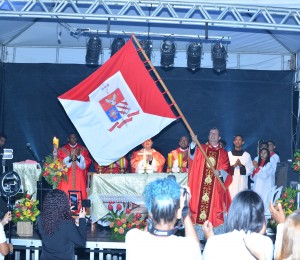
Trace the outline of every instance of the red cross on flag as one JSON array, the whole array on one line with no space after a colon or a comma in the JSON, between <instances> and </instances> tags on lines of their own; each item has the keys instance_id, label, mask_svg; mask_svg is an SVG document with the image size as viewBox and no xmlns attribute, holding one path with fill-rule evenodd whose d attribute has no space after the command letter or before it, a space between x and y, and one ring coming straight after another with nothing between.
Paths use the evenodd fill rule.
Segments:
<instances>
[{"instance_id":1,"label":"red cross on flag","mask_svg":"<svg viewBox=\"0 0 300 260\"><path fill-rule=\"evenodd\" d=\"M93 157L99 165L107 165L117 160L141 143L157 134L165 127L174 121L176 118L163 96L138 55L138 54L131 39L126 44L103 65L91 75L70 90L58 97L67 114L76 128L88 149Z\"/></svg>"}]
</instances>

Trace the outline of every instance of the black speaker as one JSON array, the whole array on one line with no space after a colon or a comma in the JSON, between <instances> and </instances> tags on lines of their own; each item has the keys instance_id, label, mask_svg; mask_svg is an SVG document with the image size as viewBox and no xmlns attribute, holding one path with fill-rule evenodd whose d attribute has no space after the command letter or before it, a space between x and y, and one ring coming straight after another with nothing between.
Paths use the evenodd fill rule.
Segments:
<instances>
[{"instance_id":1,"label":"black speaker","mask_svg":"<svg viewBox=\"0 0 300 260\"><path fill-rule=\"evenodd\" d=\"M279 162L277 165L275 175L275 183L277 186L278 187L283 186L284 189L287 185L288 187L288 172L290 165L288 163L284 162Z\"/></svg>"},{"instance_id":2,"label":"black speaker","mask_svg":"<svg viewBox=\"0 0 300 260\"><path fill-rule=\"evenodd\" d=\"M41 181L37 181L37 200L39 200L39 204L38 207L41 212L43 211L43 203L44 199L48 192L51 192L49 191L53 190L52 186L47 183L43 177Z\"/></svg>"}]
</instances>

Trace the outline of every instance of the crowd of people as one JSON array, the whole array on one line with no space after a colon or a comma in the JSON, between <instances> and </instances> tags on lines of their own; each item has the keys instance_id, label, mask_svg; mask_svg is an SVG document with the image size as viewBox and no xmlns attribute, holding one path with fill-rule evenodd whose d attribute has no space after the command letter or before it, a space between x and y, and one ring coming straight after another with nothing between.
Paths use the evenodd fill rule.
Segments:
<instances>
[{"instance_id":1,"label":"crowd of people","mask_svg":"<svg viewBox=\"0 0 300 260\"><path fill-rule=\"evenodd\" d=\"M132 260L139 259L143 254L143 259L217 259L300 259L300 211L296 211L286 219L281 204L273 205L267 192L275 185L275 174L277 163L281 160L275 150L275 143L271 141L260 143L257 156L252 160L250 154L243 150L244 140L243 136L239 134L235 135L233 139L234 148L229 152L225 151L226 143L222 142L220 132L217 128L213 128L209 131L207 144L200 144L196 136L191 136L191 140L186 136L180 137L177 148L169 152L168 161L153 147L153 141L149 139L142 143L142 149L134 152L130 158L124 157L108 166L101 166L94 162L86 148L78 143L76 134L70 134L67 143L55 151L57 158L65 163L68 169L68 180L61 181L58 188L48 193L44 201L42 214L38 219L38 229L42 239L42 250L41 259L74 259L74 245L84 246L86 241L86 212L84 207L79 208L77 221L72 215L68 194L69 190L79 190L82 194L82 199L86 199L86 180L89 167L93 164L96 171L103 173L111 173L115 174L123 172L138 173L162 173L167 161L169 173L188 172L188 186L181 188L174 178L157 179L146 186L144 193L145 204L148 211L147 226L145 232L137 229L130 230L126 236L126 259ZM265 235L266 229L265 210L268 206L273 218L278 224L274 252L272 240ZM196 231L196 227L201 227L206 239L206 243L202 254L199 238ZM0 253L4 255L13 250L13 246L2 239L3 243L0 242ZM226 224L225 232L218 235L214 233L214 228ZM12 219L9 211L2 221L2 226ZM177 230L185 229L184 235L177 236Z\"/></svg>"}]
</instances>

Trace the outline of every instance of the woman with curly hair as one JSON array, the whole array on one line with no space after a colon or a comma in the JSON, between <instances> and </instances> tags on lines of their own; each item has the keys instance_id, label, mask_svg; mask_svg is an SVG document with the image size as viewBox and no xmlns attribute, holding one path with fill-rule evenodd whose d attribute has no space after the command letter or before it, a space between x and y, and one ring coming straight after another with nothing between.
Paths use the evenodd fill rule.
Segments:
<instances>
[{"instance_id":1,"label":"woman with curly hair","mask_svg":"<svg viewBox=\"0 0 300 260\"><path fill-rule=\"evenodd\" d=\"M44 201L42 214L38 219L38 227L42 240L42 253L40 257L41 260L61 259L68 260L75 260L74 245L81 246L85 246L86 240L86 222L85 217L86 213L84 208L81 208L79 215L79 225L77 227L71 213L68 197L66 193L58 189L54 189L47 194Z\"/></svg>"},{"instance_id":2,"label":"woman with curly hair","mask_svg":"<svg viewBox=\"0 0 300 260\"><path fill-rule=\"evenodd\" d=\"M148 184L145 189L144 194L145 203L149 214L147 230L143 231L136 229L130 230L126 235L126 260L153 260L170 259L175 260L179 259L198 260L202 260L199 241L188 212L189 188L181 189L177 182L171 178L165 178L163 179L158 179ZM182 219L185 229L185 237L175 235L178 229L176 225L177 219Z\"/></svg>"}]
</instances>

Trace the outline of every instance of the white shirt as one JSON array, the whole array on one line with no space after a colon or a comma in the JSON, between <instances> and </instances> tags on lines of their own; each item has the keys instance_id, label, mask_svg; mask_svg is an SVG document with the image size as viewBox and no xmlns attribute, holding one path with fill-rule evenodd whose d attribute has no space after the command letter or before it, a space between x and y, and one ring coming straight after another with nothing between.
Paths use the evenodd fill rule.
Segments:
<instances>
[{"instance_id":1,"label":"white shirt","mask_svg":"<svg viewBox=\"0 0 300 260\"><path fill-rule=\"evenodd\" d=\"M0 244L6 242L6 237L2 223L0 221ZM0 260L4 260L5 258L0 252Z\"/></svg>"},{"instance_id":2,"label":"white shirt","mask_svg":"<svg viewBox=\"0 0 300 260\"><path fill-rule=\"evenodd\" d=\"M227 233L219 235L215 235L209 238L204 248L203 259L208 260L216 260L220 259L225 260L255 260L256 258L249 252L244 243L243 237L245 236L245 232L243 230L239 231L235 230L234 231ZM269 237L256 233L251 234L257 236L255 241L257 241L257 246L264 249L265 255L266 260L273 260L273 245L272 241Z\"/></svg>"},{"instance_id":3,"label":"white shirt","mask_svg":"<svg viewBox=\"0 0 300 260\"><path fill-rule=\"evenodd\" d=\"M126 259L129 260L183 260L202 260L200 245L196 242L194 238L188 237L181 237L173 235L166 237L159 237L138 229L131 229L126 235Z\"/></svg>"}]
</instances>

